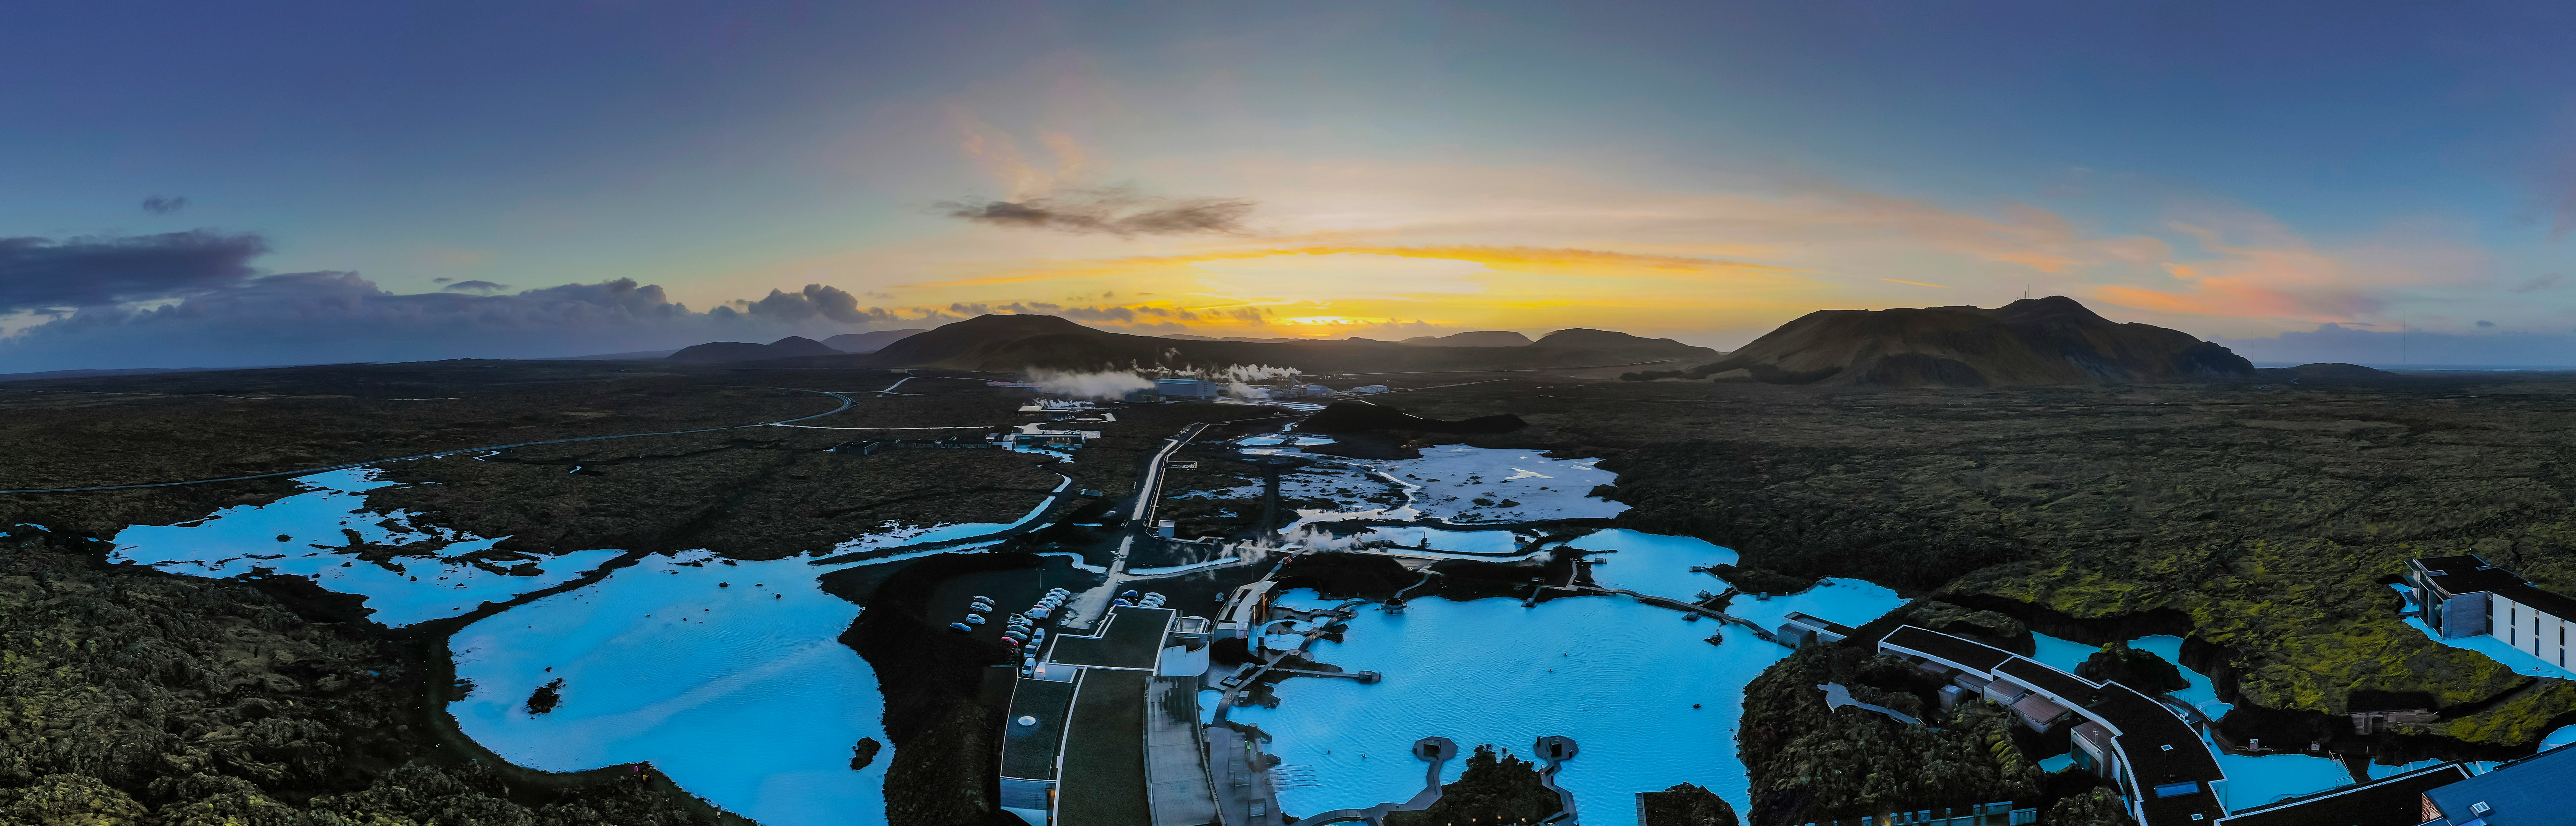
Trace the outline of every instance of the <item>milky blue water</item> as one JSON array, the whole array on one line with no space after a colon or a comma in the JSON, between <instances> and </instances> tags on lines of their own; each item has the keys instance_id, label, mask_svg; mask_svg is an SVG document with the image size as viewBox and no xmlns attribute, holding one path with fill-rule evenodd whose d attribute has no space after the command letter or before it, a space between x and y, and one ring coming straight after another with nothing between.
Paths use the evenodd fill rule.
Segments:
<instances>
[{"instance_id":1,"label":"milky blue water","mask_svg":"<svg viewBox=\"0 0 2576 826\"><path fill-rule=\"evenodd\" d=\"M1691 567L1737 563L1737 552L1696 538L1659 535L1623 529L1597 531L1568 543L1567 547L1583 550L1618 550L1591 557L1608 563L1592 566L1593 580L1605 587L1688 601L1703 591L1714 593L1725 591L1727 584L1715 575L1691 571ZM1828 619L1849 616L1873 619L1905 601L1889 589L1857 579L1827 578L1803 593L1771 596L1768 600L1742 593L1732 599L1725 612L1773 631L1794 611Z\"/></svg>"},{"instance_id":2,"label":"milky blue water","mask_svg":"<svg viewBox=\"0 0 2576 826\"><path fill-rule=\"evenodd\" d=\"M1704 642L1714 624L1681 622L1676 613L1619 597L1558 598L1528 609L1509 597L1459 602L1415 599L1404 614L1359 611L1342 643L1319 642L1311 649L1321 661L1384 675L1378 684L1311 678L1293 678L1277 687L1280 707L1232 709L1229 719L1256 724L1276 738L1268 747L1288 764L1311 766L1321 785L1280 790L1282 808L1297 815L1406 799L1421 789L1422 764L1405 753L1410 743L1424 736L1447 736L1467 747L1486 742L1525 754L1540 735L1567 735L1582 746L1556 780L1576 794L1585 823L1606 826L1635 823L1633 794L1687 782L1704 785L1743 809L1748 781L1733 747L1744 685L1789 650L1739 633L1717 647ZM1870 601L1854 587L1808 603L1807 610L1850 625L1865 622L1902 603L1891 594ZM1330 607L1306 589L1281 597L1290 606ZM1443 782L1454 781L1464 761L1449 765Z\"/></svg>"},{"instance_id":3,"label":"milky blue water","mask_svg":"<svg viewBox=\"0 0 2576 826\"><path fill-rule=\"evenodd\" d=\"M930 526L900 526L890 522L879 526L870 533L841 543L833 549L833 553L851 553L907 545L920 545L969 539L1010 530L1030 524L1040 517L1071 482L1070 476L1060 476L1060 482L1051 493L1023 516L1011 523L946 523Z\"/></svg>"},{"instance_id":4,"label":"milky blue water","mask_svg":"<svg viewBox=\"0 0 2576 826\"><path fill-rule=\"evenodd\" d=\"M431 526L413 526L411 512L367 513L365 491L391 486L374 468L353 468L295 478L307 490L266 504L229 507L201 519L173 526L129 526L113 537L112 561L139 563L175 573L218 578L252 573L256 569L307 577L326 590L362 596L371 621L392 627L465 614L488 602L500 602L567 582L621 555L617 550L585 550L543 558L534 577L502 573L455 558L490 548L502 538L485 538ZM315 546L347 547L345 528L369 543L415 549L422 555L398 557L379 564L359 559L351 552Z\"/></svg>"},{"instance_id":5,"label":"milky blue water","mask_svg":"<svg viewBox=\"0 0 2576 826\"><path fill-rule=\"evenodd\" d=\"M2487 634L2479 634L2458 638L2444 638L2418 618L2406 615L2401 621L2436 642L2451 647L2474 651L2523 675L2553 679L2576 680L2576 671L2561 667L2545 659ZM2389 586L2399 591L2404 598L2411 600L2411 588L2401 583Z\"/></svg>"},{"instance_id":6,"label":"milky blue water","mask_svg":"<svg viewBox=\"0 0 2576 826\"><path fill-rule=\"evenodd\" d=\"M2352 784L2350 774L2339 761L2295 752L2259 756L2227 754L2204 734L2203 738L2229 779L2222 800L2231 808L2240 808ZM2181 664L2182 637L2170 635L2148 635L2127 641L2131 648L2151 652L2176 665L2181 675L2190 682L2190 687L2169 693L2170 697L2192 705L2213 720L2224 716L2233 706L2218 699L2211 678ZM2072 673L2100 647L2035 633L2036 661ZM2305 744L2275 744L2274 748L2300 748Z\"/></svg>"},{"instance_id":7,"label":"milky blue water","mask_svg":"<svg viewBox=\"0 0 2576 826\"><path fill-rule=\"evenodd\" d=\"M2543 738L2539 745L2540 749L2544 751L2561 746L2570 745L2576 745L2576 724L2557 728Z\"/></svg>"},{"instance_id":8,"label":"milky blue water","mask_svg":"<svg viewBox=\"0 0 2576 826\"><path fill-rule=\"evenodd\" d=\"M551 771L574 771L649 761L692 794L771 826L817 826L883 821L883 774L894 753L890 742L864 772L849 769L852 748L862 736L885 742L877 678L868 664L839 640L861 608L819 590L816 577L827 571L798 558L728 565L704 551L648 558L589 587L533 601L469 625L450 640L458 677L474 682L472 694L448 706L464 733L513 763ZM549 714L531 714L524 705L537 686L562 678L561 704Z\"/></svg>"}]
</instances>

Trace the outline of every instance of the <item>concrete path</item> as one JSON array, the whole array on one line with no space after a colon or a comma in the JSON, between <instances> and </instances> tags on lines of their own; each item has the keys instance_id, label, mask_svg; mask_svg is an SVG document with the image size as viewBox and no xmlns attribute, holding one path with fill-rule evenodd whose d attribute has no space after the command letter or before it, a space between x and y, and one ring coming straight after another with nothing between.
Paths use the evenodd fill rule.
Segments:
<instances>
[{"instance_id":1,"label":"concrete path","mask_svg":"<svg viewBox=\"0 0 2576 826\"><path fill-rule=\"evenodd\" d=\"M1165 444L1148 462L1118 548L1113 557L1105 583L1075 596L1070 603L1077 617L1065 625L1087 631L1104 615L1116 595L1125 589L1131 577L1125 572L1131 551L1138 540L1154 529L1152 518L1158 503L1163 474L1170 456L1208 426L1203 423L1192 423Z\"/></svg>"},{"instance_id":2,"label":"concrete path","mask_svg":"<svg viewBox=\"0 0 2576 826\"><path fill-rule=\"evenodd\" d=\"M1921 721L1913 717L1883 706L1860 702L1852 698L1847 688L1837 683L1827 683L1816 686L1824 691L1829 712L1847 706L1879 713L1908 724L1921 725Z\"/></svg>"}]
</instances>

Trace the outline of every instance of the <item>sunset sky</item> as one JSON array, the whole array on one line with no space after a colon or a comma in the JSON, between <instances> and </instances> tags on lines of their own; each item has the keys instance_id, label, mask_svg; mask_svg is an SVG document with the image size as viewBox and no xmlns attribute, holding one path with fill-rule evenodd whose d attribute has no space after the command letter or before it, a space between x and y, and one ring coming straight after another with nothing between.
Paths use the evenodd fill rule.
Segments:
<instances>
[{"instance_id":1,"label":"sunset sky","mask_svg":"<svg viewBox=\"0 0 2576 826\"><path fill-rule=\"evenodd\" d=\"M1390 338L1478 329L1608 328L1729 348L1811 309L2000 304L2023 295L2068 294L2111 316L2234 341L2342 327L2557 343L2576 331L2569 230L2576 229L2576 16L2557 4L2358 3L990 4L17 4L0 25L0 368L45 369L617 352L729 338L922 326L986 311L1044 312L1138 333Z\"/></svg>"}]
</instances>

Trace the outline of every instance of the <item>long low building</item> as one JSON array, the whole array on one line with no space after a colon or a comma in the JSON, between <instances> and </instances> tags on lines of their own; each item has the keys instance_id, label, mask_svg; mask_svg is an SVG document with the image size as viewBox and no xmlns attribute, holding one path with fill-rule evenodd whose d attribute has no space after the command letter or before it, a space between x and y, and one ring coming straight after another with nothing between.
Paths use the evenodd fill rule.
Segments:
<instances>
[{"instance_id":1,"label":"long low building","mask_svg":"<svg viewBox=\"0 0 2576 826\"><path fill-rule=\"evenodd\" d=\"M2071 725L2076 763L2111 782L2124 798L2131 816L2145 826L2176 826L2211 822L2227 813L2223 803L2226 779L2214 756L2188 722L2154 698L2118 683L2096 683L2015 654L1967 639L1905 624L1879 640L1880 652L1905 657L1950 681L1944 702L1973 693L2010 708L2025 725L2043 733Z\"/></svg>"},{"instance_id":2,"label":"long low building","mask_svg":"<svg viewBox=\"0 0 2576 826\"><path fill-rule=\"evenodd\" d=\"M1196 696L1199 678L1208 668L1211 623L1203 617L1181 616L1172 609L1114 605L1092 635L1053 634L1030 675L1016 679L1004 727L998 785L1003 809L1034 826L1199 826L1216 819L1215 803L1199 735Z\"/></svg>"},{"instance_id":3,"label":"long low building","mask_svg":"<svg viewBox=\"0 0 2576 826\"><path fill-rule=\"evenodd\" d=\"M2406 579L2412 588L2418 619L2446 639L2486 635L2562 668L2570 668L2570 618L2576 618L2576 599L2538 588L2511 571L2490 565L2475 554L2411 559Z\"/></svg>"}]
</instances>

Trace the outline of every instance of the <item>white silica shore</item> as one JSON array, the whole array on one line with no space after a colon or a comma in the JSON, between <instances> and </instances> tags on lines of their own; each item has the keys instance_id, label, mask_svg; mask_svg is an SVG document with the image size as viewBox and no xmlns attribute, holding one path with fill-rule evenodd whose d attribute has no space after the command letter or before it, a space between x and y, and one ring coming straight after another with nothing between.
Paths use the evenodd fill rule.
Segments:
<instances>
[{"instance_id":1,"label":"white silica shore","mask_svg":"<svg viewBox=\"0 0 2576 826\"><path fill-rule=\"evenodd\" d=\"M1029 524L1041 517L1071 483L1070 477L1060 475L1061 482L1048 495L1023 516L1011 523L945 523L931 526L905 527L887 523L876 532L840 543L832 552L837 554L876 550L900 546L964 540L1015 529Z\"/></svg>"},{"instance_id":2,"label":"white silica shore","mask_svg":"<svg viewBox=\"0 0 2576 826\"><path fill-rule=\"evenodd\" d=\"M469 625L450 641L458 677L474 683L472 693L448 706L464 733L513 763L551 771L575 771L648 761L691 793L770 826L882 822L884 771L895 751L881 730L882 699L872 667L838 639L862 609L820 590L816 579L827 570L800 558L727 564L708 552L650 557L587 587L533 601ZM559 705L546 714L531 713L527 702L538 687L561 678ZM862 736L886 744L865 771L850 770L853 748Z\"/></svg>"},{"instance_id":3,"label":"white silica shore","mask_svg":"<svg viewBox=\"0 0 2576 826\"><path fill-rule=\"evenodd\" d=\"M1288 447L1249 451L1287 453L1314 460L1317 464L1282 477L1282 497L1331 499L1339 505L1333 509L1300 509L1296 526L1326 521L1427 519L1458 523L1613 517L1627 509L1628 505L1587 496L1595 486L1615 484L1617 474L1597 468L1597 458L1555 459L1535 450L1486 448L1452 445L1423 448L1420 459L1363 460L1308 453ZM1410 503L1386 508L1366 501L1363 495L1382 495L1391 484L1411 495ZM1345 488L1362 495L1342 495Z\"/></svg>"},{"instance_id":4,"label":"white silica shore","mask_svg":"<svg viewBox=\"0 0 2576 826\"><path fill-rule=\"evenodd\" d=\"M562 584L622 555L617 550L585 550L544 558L535 576L505 574L454 558L487 549L500 540L411 524L411 512L367 513L364 491L391 486L374 468L352 468L296 478L308 490L267 504L229 507L201 519L176 525L127 527L115 536L111 561L139 563L175 573L221 578L259 571L307 577L326 590L362 596L373 621L393 628L467 613L487 602L500 602ZM356 531L365 542L396 546L419 545L427 555L399 557L382 563L365 561L339 548L349 544L344 530Z\"/></svg>"}]
</instances>

